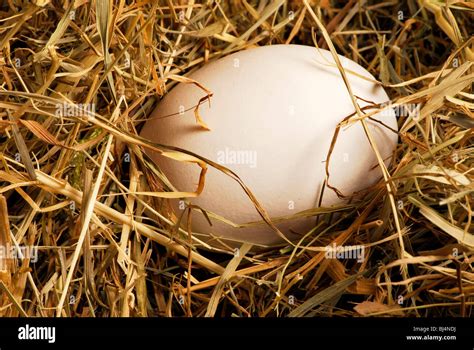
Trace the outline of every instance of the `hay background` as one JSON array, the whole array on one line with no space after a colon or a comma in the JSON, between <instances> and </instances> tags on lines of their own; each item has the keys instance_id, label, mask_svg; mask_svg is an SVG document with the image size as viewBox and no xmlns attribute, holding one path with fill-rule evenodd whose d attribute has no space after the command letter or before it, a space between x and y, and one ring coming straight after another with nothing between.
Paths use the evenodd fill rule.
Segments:
<instances>
[{"instance_id":1,"label":"hay background","mask_svg":"<svg viewBox=\"0 0 474 350\"><path fill-rule=\"evenodd\" d=\"M250 316L349 316L372 315L403 316L471 316L474 300L473 241L473 99L473 3L451 0L448 5L432 1L312 1L308 4L297 1L115 1L109 7L107 2L37 0L32 2L9 0L0 4L0 182L0 236L1 244L38 245L39 261L0 259L0 314L4 316ZM328 46L322 34L328 34L337 51L361 64L382 82L393 101L404 104L417 103L422 107L420 118L399 117L400 143L389 171L391 179L372 188L369 195L346 210L342 219L320 214L321 226L297 248L271 249L258 255L239 256L196 250L196 242L163 221L170 217L164 199L149 194L167 190L158 169L144 158L142 147L167 148L138 139L138 132L157 101L190 71L229 53L255 46L285 43ZM333 243L367 245L368 257L361 265L349 260L325 260L320 248ZM94 104L96 113L59 117L55 113L57 103ZM164 218L159 222L147 218L145 208ZM318 26L314 16L319 18L325 29Z\"/></svg>"}]
</instances>

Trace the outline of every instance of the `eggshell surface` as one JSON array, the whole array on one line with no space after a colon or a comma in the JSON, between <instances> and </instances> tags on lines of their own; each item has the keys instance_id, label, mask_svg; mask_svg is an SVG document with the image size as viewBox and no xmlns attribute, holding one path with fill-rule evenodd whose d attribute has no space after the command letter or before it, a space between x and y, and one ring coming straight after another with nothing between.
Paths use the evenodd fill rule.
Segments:
<instances>
[{"instance_id":1,"label":"eggshell surface","mask_svg":"<svg viewBox=\"0 0 474 350\"><path fill-rule=\"evenodd\" d=\"M196 85L180 83L165 95L142 129L141 136L157 143L182 148L220 164L236 173L249 188L272 218L286 217L317 206L322 187L326 177L325 164L335 130L339 122L356 111L330 51L299 45L272 45L241 51L211 62L188 75L214 93L209 104L202 103L198 111L211 131L205 130L195 122L194 107L206 93ZM200 196L189 199L191 203L208 211L212 226L200 211L194 210L192 216L193 233L213 245L220 246L219 240L236 247L239 242L249 242L259 245L269 246L282 243L282 238L263 221L251 201L237 181L209 165L204 189ZM377 159L360 122L356 122L341 128L329 164L329 183L346 195L365 189L381 179L382 175ZM352 60L339 56L360 107L389 102L389 98L383 88L352 73L375 80L371 74ZM178 191L195 191L199 181L200 167L195 164L176 161L145 150ZM391 109L384 113L372 116L384 124L365 119L382 158L388 163L397 142L397 135L387 127L397 130L396 117ZM296 240L315 226L315 216L275 223L290 240ZM327 206L345 203L331 190L326 187L321 204ZM237 224L262 222L242 228L236 228L219 220L218 216ZM175 200L170 200L178 217L184 208Z\"/></svg>"}]
</instances>

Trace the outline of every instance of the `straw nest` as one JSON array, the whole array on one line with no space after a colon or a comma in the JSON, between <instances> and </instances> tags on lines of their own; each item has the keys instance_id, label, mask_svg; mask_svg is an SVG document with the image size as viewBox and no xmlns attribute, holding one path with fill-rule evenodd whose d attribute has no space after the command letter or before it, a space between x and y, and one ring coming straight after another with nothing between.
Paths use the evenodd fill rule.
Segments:
<instances>
[{"instance_id":1,"label":"straw nest","mask_svg":"<svg viewBox=\"0 0 474 350\"><path fill-rule=\"evenodd\" d=\"M104 1L11 1L2 2L0 9L0 129L0 231L1 247L12 247L0 260L0 314L6 316L294 316L471 316L474 302L473 170L474 52L473 3L461 1L310 1L115 1L110 6ZM361 64L381 81L399 112L399 144L384 179L362 201L355 201L339 216L320 214L317 228L297 244L249 254L247 244L240 255L197 249L193 235L175 227L166 200L171 196L161 171L144 156L145 147L167 153L167 149L136 136L159 99L179 82L189 83L186 74L219 57L250 47L282 43L313 45L331 49ZM324 247L331 245L364 245L366 257L362 263L349 259L325 259ZM416 113L402 113L405 106L417 106ZM185 161L188 150L171 155ZM268 219L262 207L262 218Z\"/></svg>"}]
</instances>

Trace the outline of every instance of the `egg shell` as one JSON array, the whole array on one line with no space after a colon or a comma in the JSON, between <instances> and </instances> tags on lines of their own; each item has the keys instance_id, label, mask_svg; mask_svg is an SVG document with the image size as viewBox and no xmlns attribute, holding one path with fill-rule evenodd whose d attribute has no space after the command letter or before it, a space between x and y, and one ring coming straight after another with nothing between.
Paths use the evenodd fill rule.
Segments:
<instances>
[{"instance_id":1,"label":"egg shell","mask_svg":"<svg viewBox=\"0 0 474 350\"><path fill-rule=\"evenodd\" d=\"M336 127L341 120L356 112L348 92L330 51L299 45L272 45L241 51L209 63L188 75L214 93L209 104L204 102L200 107L200 115L211 130L207 131L195 122L194 107L206 93L196 85L179 83L160 102L142 129L141 136L157 143L179 147L190 151L222 165L235 172L249 188L272 218L289 216L318 206L319 198L326 175L325 162ZM221 246L220 241L235 247L240 242L248 242L269 247L283 242L280 236L263 222L254 205L237 181L209 165L203 193L189 202L208 211L212 227L200 211L193 210L192 228L195 235L215 246ZM346 195L365 189L381 179L382 175L374 152L360 122L341 128L329 163L330 183ZM361 107L388 102L389 98L383 88L373 82L375 78L365 69L348 58L338 56ZM176 161L147 150L146 152L166 175L178 191L196 191L201 168L195 164ZM397 130L397 121L392 109L373 116L387 126L367 119L367 124L383 159L388 163L397 143L397 134L385 126ZM278 227L289 239L296 240L315 226L315 216L276 223ZM344 203L332 190L325 188L321 205L328 206ZM215 218L213 213L238 224L260 221L260 224L243 228L236 228ZM170 200L177 216L181 215L183 207L177 200Z\"/></svg>"}]
</instances>

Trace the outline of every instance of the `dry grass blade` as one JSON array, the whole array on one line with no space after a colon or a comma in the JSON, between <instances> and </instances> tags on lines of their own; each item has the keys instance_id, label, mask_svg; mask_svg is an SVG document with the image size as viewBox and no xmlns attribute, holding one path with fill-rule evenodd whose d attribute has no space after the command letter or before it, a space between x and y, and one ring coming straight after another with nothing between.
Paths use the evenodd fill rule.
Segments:
<instances>
[{"instance_id":1,"label":"dry grass blade","mask_svg":"<svg viewBox=\"0 0 474 350\"><path fill-rule=\"evenodd\" d=\"M363 273L358 273L360 274L353 275L332 285L331 286L316 294L302 304L297 307L288 314L289 317L303 317L310 311L315 307L320 305L334 298L338 298L344 293L346 289L354 283L357 279L363 275Z\"/></svg>"},{"instance_id":2,"label":"dry grass blade","mask_svg":"<svg viewBox=\"0 0 474 350\"><path fill-rule=\"evenodd\" d=\"M462 244L467 246L474 249L474 235L471 233L465 231L452 224L443 218L434 210L425 204L419 199L409 195L408 199L419 208L421 214L431 222L448 234L454 238Z\"/></svg>"},{"instance_id":3,"label":"dry grass blade","mask_svg":"<svg viewBox=\"0 0 474 350\"><path fill-rule=\"evenodd\" d=\"M33 163L30 157L28 148L15 121L12 116L8 113L10 119L13 123L11 125L15 141L20 157L26 168L28 174L31 180L36 180L35 169Z\"/></svg>"},{"instance_id":4,"label":"dry grass blade","mask_svg":"<svg viewBox=\"0 0 474 350\"><path fill-rule=\"evenodd\" d=\"M354 307L354 310L363 316L370 316L374 314L380 313L398 315L400 316L404 314L400 309L399 305L392 305L390 306L376 302L366 301L358 304Z\"/></svg>"},{"instance_id":5,"label":"dry grass blade","mask_svg":"<svg viewBox=\"0 0 474 350\"><path fill-rule=\"evenodd\" d=\"M0 247L3 248L3 251L7 251L11 246L10 231L10 227L8 217L8 211L6 199L3 195L0 195ZM3 254L0 257L0 281L3 281L8 288L11 282L11 275L13 271L11 269L12 265L9 257Z\"/></svg>"},{"instance_id":6,"label":"dry grass blade","mask_svg":"<svg viewBox=\"0 0 474 350\"><path fill-rule=\"evenodd\" d=\"M4 283L4 282L0 280L0 289L12 303L14 306L18 311L22 317L29 317L28 315L21 305L21 304L15 297L9 289Z\"/></svg>"},{"instance_id":7,"label":"dry grass blade","mask_svg":"<svg viewBox=\"0 0 474 350\"><path fill-rule=\"evenodd\" d=\"M96 1L96 16L98 31L102 44L102 49L104 57L104 63L105 69L108 73L106 74L108 83L114 98L117 102L117 93L116 93L113 75L109 71L112 65L111 59L109 51L111 29L113 24L111 21L111 14L112 2L106 1Z\"/></svg>"},{"instance_id":8,"label":"dry grass blade","mask_svg":"<svg viewBox=\"0 0 474 350\"><path fill-rule=\"evenodd\" d=\"M216 311L219 304L220 299L226 284L234 273L241 261L250 250L252 248L252 244L244 243L240 248L236 250L236 253L232 260L231 259L225 270L220 277L218 282L214 289L210 300L207 309L205 316L208 317L213 317Z\"/></svg>"},{"instance_id":9,"label":"dry grass blade","mask_svg":"<svg viewBox=\"0 0 474 350\"><path fill-rule=\"evenodd\" d=\"M44 128L41 124L36 121L32 120L21 120L21 118L18 122L22 125L24 126L36 136L43 141L49 144L62 147L68 147L63 144L63 143L59 141Z\"/></svg>"}]
</instances>

